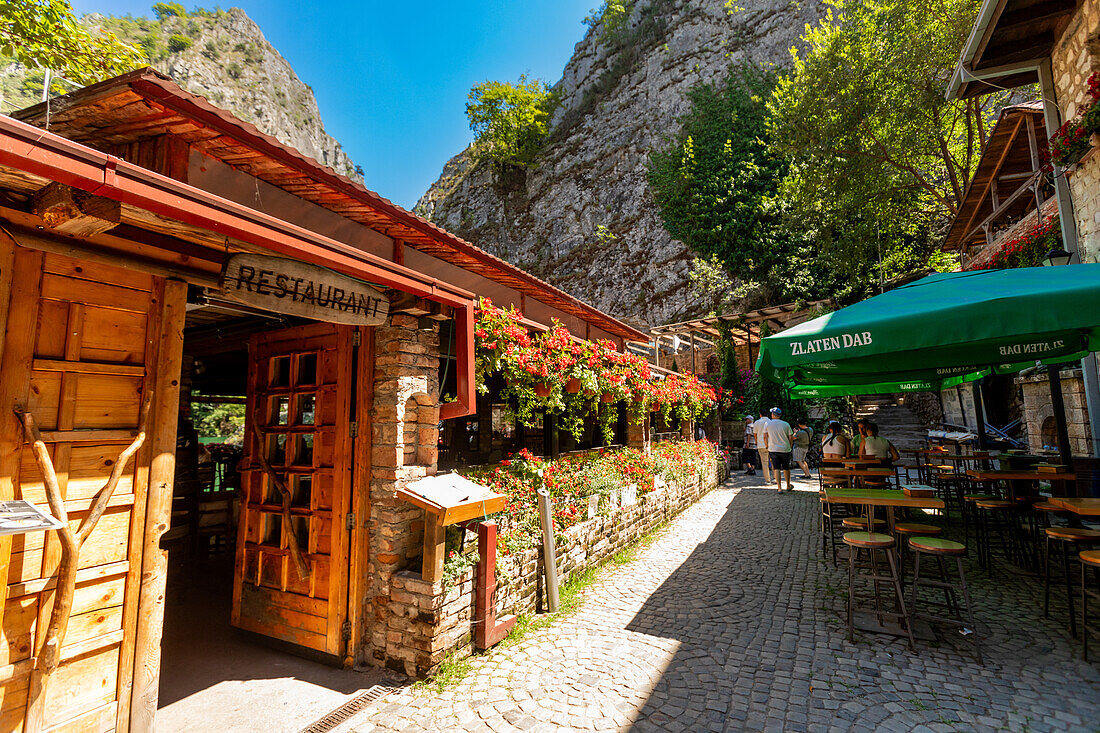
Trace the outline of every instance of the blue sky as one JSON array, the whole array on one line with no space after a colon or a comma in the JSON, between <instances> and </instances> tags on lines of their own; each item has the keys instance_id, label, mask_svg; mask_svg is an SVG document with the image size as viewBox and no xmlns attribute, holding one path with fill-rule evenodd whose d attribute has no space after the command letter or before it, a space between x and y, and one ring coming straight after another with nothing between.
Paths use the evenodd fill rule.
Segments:
<instances>
[{"instance_id":1,"label":"blue sky","mask_svg":"<svg viewBox=\"0 0 1100 733\"><path fill-rule=\"evenodd\" d=\"M424 0L414 3L337 0L306 3L289 0L243 0L223 7L240 6L259 24L268 40L289 60L301 79L314 88L327 131L340 141L356 163L363 166L367 187L409 209L436 178L447 160L472 140L463 107L470 87L486 79L515 80L521 74L555 83L585 30L581 20L599 0ZM151 0L72 0L76 13L94 12L151 16Z\"/></svg>"}]
</instances>

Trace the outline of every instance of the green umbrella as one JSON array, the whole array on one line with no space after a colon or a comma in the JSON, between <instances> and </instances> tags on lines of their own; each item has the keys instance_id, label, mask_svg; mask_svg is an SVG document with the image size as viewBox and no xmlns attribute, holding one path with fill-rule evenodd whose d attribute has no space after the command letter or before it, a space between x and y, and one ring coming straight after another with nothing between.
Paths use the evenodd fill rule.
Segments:
<instances>
[{"instance_id":1,"label":"green umbrella","mask_svg":"<svg viewBox=\"0 0 1100 733\"><path fill-rule=\"evenodd\" d=\"M939 273L799 325L762 340L756 369L765 378L785 385L794 397L935 390L975 380L991 373L1013 373L1036 363L1053 364L1079 360L1089 352L1100 349L1100 263L1065 266Z\"/></svg>"}]
</instances>

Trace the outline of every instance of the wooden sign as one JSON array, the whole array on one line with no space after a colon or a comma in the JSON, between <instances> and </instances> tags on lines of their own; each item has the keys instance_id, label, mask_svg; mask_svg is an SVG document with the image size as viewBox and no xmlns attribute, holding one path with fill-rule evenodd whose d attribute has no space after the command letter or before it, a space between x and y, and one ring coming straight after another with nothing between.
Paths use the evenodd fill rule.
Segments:
<instances>
[{"instance_id":1,"label":"wooden sign","mask_svg":"<svg viewBox=\"0 0 1100 733\"><path fill-rule=\"evenodd\" d=\"M245 253L230 256L223 270L221 285L226 298L272 312L349 325L370 326L384 324L389 311L389 301L381 291L360 280L296 260Z\"/></svg>"}]
</instances>

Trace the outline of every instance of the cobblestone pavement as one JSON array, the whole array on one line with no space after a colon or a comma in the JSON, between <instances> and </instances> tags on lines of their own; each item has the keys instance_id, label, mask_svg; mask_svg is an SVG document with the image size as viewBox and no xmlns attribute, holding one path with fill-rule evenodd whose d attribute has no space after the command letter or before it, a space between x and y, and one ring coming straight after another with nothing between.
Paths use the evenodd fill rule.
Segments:
<instances>
[{"instance_id":1,"label":"cobblestone pavement","mask_svg":"<svg viewBox=\"0 0 1100 733\"><path fill-rule=\"evenodd\" d=\"M1050 621L1041 620L1042 587L1035 581L1001 566L990 575L973 568L969 576L987 663L979 667L968 642L955 630L942 630L937 641L918 641L918 654L909 653L902 641L879 634L857 634L856 643L848 643L842 623L847 574L823 561L818 550L816 483L796 483L796 493L783 495L762 487L760 478L736 477L689 509L632 562L604 573L578 611L506 649L474 658L469 675L440 694L431 689L405 687L354 719L348 729L361 733L380 731L547 731L570 730L662 731L815 731L1100 730L1100 665L1085 664L1064 627L1065 607L1056 607Z\"/></svg>"}]
</instances>

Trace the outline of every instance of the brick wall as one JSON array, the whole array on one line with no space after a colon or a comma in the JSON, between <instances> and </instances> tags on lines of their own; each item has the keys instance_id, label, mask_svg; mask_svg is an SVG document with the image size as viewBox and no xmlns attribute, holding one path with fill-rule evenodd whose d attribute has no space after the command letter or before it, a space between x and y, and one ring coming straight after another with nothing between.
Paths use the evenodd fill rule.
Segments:
<instances>
[{"instance_id":1,"label":"brick wall","mask_svg":"<svg viewBox=\"0 0 1100 733\"><path fill-rule=\"evenodd\" d=\"M1052 53L1052 67L1058 102L1065 120L1074 117L1089 100L1087 89L1087 80L1090 74L1100 69L1100 4L1089 1L1081 3ZM1068 176L1074 207L1083 262L1100 262L1100 155L1093 155Z\"/></svg>"},{"instance_id":2,"label":"brick wall","mask_svg":"<svg viewBox=\"0 0 1100 733\"><path fill-rule=\"evenodd\" d=\"M1042 427L1054 415L1047 373L1045 371L1026 377L1019 377L1016 381L1022 388L1024 403L1024 413L1029 449L1041 450L1045 444L1056 448L1056 439L1049 435L1044 442ZM1080 369L1065 369L1060 373L1071 453L1075 455L1091 455L1091 430L1088 422L1083 380Z\"/></svg>"},{"instance_id":3,"label":"brick wall","mask_svg":"<svg viewBox=\"0 0 1100 733\"><path fill-rule=\"evenodd\" d=\"M404 670L414 659L414 649L425 644L423 624L419 622L419 609L397 576L401 571L414 567L418 576L423 548L424 511L393 495L403 484L436 472L439 410L438 403L439 329L420 331L415 316L394 314L386 326L376 328L372 418L371 510L369 522L370 548L367 575L368 636L359 656L369 663Z\"/></svg>"},{"instance_id":4,"label":"brick wall","mask_svg":"<svg viewBox=\"0 0 1100 733\"><path fill-rule=\"evenodd\" d=\"M442 584L424 583L417 568L396 572L391 576L388 610L391 621L387 632L386 665L412 676L424 677L452 650L470 650L474 607L474 583L472 570L444 594ZM562 584L578 573L612 556L685 509L718 485L723 478L719 464L715 461L681 484L668 486L638 497L634 505L614 507L607 515L598 515L567 530L557 549L559 576ZM543 593L541 548L532 548L507 556L498 556L496 606L501 614L530 613L540 609Z\"/></svg>"}]
</instances>

